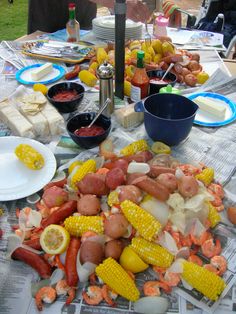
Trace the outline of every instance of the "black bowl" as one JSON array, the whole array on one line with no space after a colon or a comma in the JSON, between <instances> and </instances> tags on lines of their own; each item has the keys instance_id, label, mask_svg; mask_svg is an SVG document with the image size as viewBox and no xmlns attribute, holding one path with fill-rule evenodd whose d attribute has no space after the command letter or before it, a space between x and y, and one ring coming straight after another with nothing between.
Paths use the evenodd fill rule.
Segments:
<instances>
[{"instance_id":1,"label":"black bowl","mask_svg":"<svg viewBox=\"0 0 236 314\"><path fill-rule=\"evenodd\" d=\"M147 71L147 74L150 79L149 88L149 95L159 93L159 91L162 87L166 87L169 84L173 86L174 86L177 81L177 78L175 74L171 72L167 73L166 78L165 76L164 81L166 81L166 84L162 83L158 83L158 81L151 82L151 78L156 79L161 79L166 71L164 70L150 70L152 71Z\"/></svg>"},{"instance_id":2,"label":"black bowl","mask_svg":"<svg viewBox=\"0 0 236 314\"><path fill-rule=\"evenodd\" d=\"M67 113L75 111L82 100L84 95L85 90L83 86L81 84L73 82L64 82L53 85L49 89L47 95L47 97L51 104L57 108L59 112L63 113ZM53 97L58 93L63 91L76 91L78 95L75 99L67 101L66 100L58 101L54 100Z\"/></svg>"},{"instance_id":3,"label":"black bowl","mask_svg":"<svg viewBox=\"0 0 236 314\"><path fill-rule=\"evenodd\" d=\"M80 113L71 118L67 123L67 131L70 136L75 143L84 148L89 149L97 146L103 141L106 139L111 129L111 119L101 114L94 124L95 124L102 127L106 131L100 135L92 136L81 136L74 134L75 131L81 127L86 126L88 126L92 121L96 114L95 112L90 112L88 113Z\"/></svg>"}]
</instances>

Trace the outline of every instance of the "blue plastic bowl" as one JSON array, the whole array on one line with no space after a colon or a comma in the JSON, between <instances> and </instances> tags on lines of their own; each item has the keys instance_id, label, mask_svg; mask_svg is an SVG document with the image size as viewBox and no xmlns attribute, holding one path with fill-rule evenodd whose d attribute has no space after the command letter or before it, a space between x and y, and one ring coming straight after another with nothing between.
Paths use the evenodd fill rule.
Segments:
<instances>
[{"instance_id":1,"label":"blue plastic bowl","mask_svg":"<svg viewBox=\"0 0 236 314\"><path fill-rule=\"evenodd\" d=\"M148 97L143 101L141 101L135 104L135 112L144 112L144 123L146 131L149 137L154 141L160 141L170 146L177 145L185 139L186 139L190 132L192 127L193 123L198 107L193 101L183 96L174 94L155 94Z\"/></svg>"}]
</instances>

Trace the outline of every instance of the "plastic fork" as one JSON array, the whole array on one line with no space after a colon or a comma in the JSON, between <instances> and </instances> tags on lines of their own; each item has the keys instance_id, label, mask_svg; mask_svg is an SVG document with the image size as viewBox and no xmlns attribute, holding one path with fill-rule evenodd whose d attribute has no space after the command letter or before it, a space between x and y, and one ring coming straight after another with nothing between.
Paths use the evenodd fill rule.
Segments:
<instances>
[{"instance_id":1,"label":"plastic fork","mask_svg":"<svg viewBox=\"0 0 236 314\"><path fill-rule=\"evenodd\" d=\"M145 22L145 31L144 38L146 46L150 46L151 44L151 40L152 38L148 30L148 28L147 19Z\"/></svg>"}]
</instances>

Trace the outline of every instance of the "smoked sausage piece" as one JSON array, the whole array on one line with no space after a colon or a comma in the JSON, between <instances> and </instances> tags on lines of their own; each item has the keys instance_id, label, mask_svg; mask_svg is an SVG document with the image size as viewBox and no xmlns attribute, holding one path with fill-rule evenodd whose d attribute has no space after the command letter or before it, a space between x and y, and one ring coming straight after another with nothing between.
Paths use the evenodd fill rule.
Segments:
<instances>
[{"instance_id":1,"label":"smoked sausage piece","mask_svg":"<svg viewBox=\"0 0 236 314\"><path fill-rule=\"evenodd\" d=\"M48 262L41 256L24 248L20 247L19 246L12 254L12 258L22 261L33 268L37 271L41 278L46 279L50 277L52 273L52 269Z\"/></svg>"},{"instance_id":2,"label":"smoked sausage piece","mask_svg":"<svg viewBox=\"0 0 236 314\"><path fill-rule=\"evenodd\" d=\"M108 188L112 190L114 190L119 186L125 183L125 176L123 170L119 168L114 168L110 170L109 170L106 176L105 182Z\"/></svg>"},{"instance_id":3,"label":"smoked sausage piece","mask_svg":"<svg viewBox=\"0 0 236 314\"><path fill-rule=\"evenodd\" d=\"M94 173L88 173L77 185L80 193L85 194L93 194L98 196L107 195L109 192L109 188L106 186L105 181L105 176L103 175L98 174Z\"/></svg>"},{"instance_id":4,"label":"smoked sausage piece","mask_svg":"<svg viewBox=\"0 0 236 314\"><path fill-rule=\"evenodd\" d=\"M40 243L40 238L35 238L33 239L26 240L22 243L29 246L30 246L30 247L35 249L38 250L42 250Z\"/></svg>"},{"instance_id":5,"label":"smoked sausage piece","mask_svg":"<svg viewBox=\"0 0 236 314\"><path fill-rule=\"evenodd\" d=\"M148 174L151 178L155 178L159 176L160 174L167 173L175 174L175 169L167 167L157 166L150 166L150 172Z\"/></svg>"},{"instance_id":6,"label":"smoked sausage piece","mask_svg":"<svg viewBox=\"0 0 236 314\"><path fill-rule=\"evenodd\" d=\"M78 277L76 264L77 262L77 256L80 246L81 242L79 238L71 237L69 245L66 253L65 268L66 280L67 284L71 287L76 287L78 283L79 278Z\"/></svg>"},{"instance_id":7,"label":"smoked sausage piece","mask_svg":"<svg viewBox=\"0 0 236 314\"><path fill-rule=\"evenodd\" d=\"M51 224L59 224L60 222L66 220L64 219L72 215L77 209L77 201L73 200L65 202L63 205L62 204L59 208L59 209L50 214L47 218L43 220L41 224L43 228L44 228Z\"/></svg>"}]
</instances>

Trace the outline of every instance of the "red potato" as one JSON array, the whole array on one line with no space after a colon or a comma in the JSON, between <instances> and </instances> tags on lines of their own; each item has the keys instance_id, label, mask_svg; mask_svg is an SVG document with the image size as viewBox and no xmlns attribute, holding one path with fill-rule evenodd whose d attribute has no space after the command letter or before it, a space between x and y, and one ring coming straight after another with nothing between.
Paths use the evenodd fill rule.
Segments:
<instances>
[{"instance_id":1,"label":"red potato","mask_svg":"<svg viewBox=\"0 0 236 314\"><path fill-rule=\"evenodd\" d=\"M105 258L111 257L115 259L116 260L118 260L123 250L124 246L124 244L119 240L111 240L105 244Z\"/></svg>"},{"instance_id":2,"label":"red potato","mask_svg":"<svg viewBox=\"0 0 236 314\"><path fill-rule=\"evenodd\" d=\"M173 193L177 188L178 187L177 180L174 174L172 173L161 173L155 180L164 186L168 189L170 193Z\"/></svg>"},{"instance_id":3,"label":"red potato","mask_svg":"<svg viewBox=\"0 0 236 314\"><path fill-rule=\"evenodd\" d=\"M197 83L197 78L191 73L184 76L184 82L188 85L192 87L194 87Z\"/></svg>"},{"instance_id":4,"label":"red potato","mask_svg":"<svg viewBox=\"0 0 236 314\"><path fill-rule=\"evenodd\" d=\"M84 264L85 262L89 262L93 263L97 265L101 263L103 261L104 257L104 247L101 243L93 241L86 240L86 241L82 243L80 250L80 258L81 264Z\"/></svg>"},{"instance_id":5,"label":"red potato","mask_svg":"<svg viewBox=\"0 0 236 314\"><path fill-rule=\"evenodd\" d=\"M179 179L178 180L178 190L180 194L184 197L192 197L198 193L199 186L197 181L194 177L190 176L183 176Z\"/></svg>"},{"instance_id":6,"label":"red potato","mask_svg":"<svg viewBox=\"0 0 236 314\"><path fill-rule=\"evenodd\" d=\"M109 189L114 190L119 186L125 183L126 178L123 171L119 168L114 168L110 170L109 171L106 175L105 183Z\"/></svg>"},{"instance_id":7,"label":"red potato","mask_svg":"<svg viewBox=\"0 0 236 314\"><path fill-rule=\"evenodd\" d=\"M79 238L71 237L69 245L66 253L65 268L66 281L69 286L72 287L76 287L78 283L79 277L78 279L77 268L77 256L80 246L81 242Z\"/></svg>"},{"instance_id":8,"label":"red potato","mask_svg":"<svg viewBox=\"0 0 236 314\"><path fill-rule=\"evenodd\" d=\"M151 178L155 178L159 176L160 174L165 173L170 173L175 174L175 169L167 167L157 166L150 166L150 172L148 174Z\"/></svg>"},{"instance_id":9,"label":"red potato","mask_svg":"<svg viewBox=\"0 0 236 314\"><path fill-rule=\"evenodd\" d=\"M118 189L118 195L119 201L120 203L125 200L130 200L135 203L138 204L139 204L142 198L142 191L137 187L133 185L123 185L125 186L120 186Z\"/></svg>"},{"instance_id":10,"label":"red potato","mask_svg":"<svg viewBox=\"0 0 236 314\"><path fill-rule=\"evenodd\" d=\"M99 212L101 207L100 200L94 195L87 194L87 195L80 196L82 197L77 201L77 208L78 212L82 215L88 216L97 215Z\"/></svg>"},{"instance_id":11,"label":"red potato","mask_svg":"<svg viewBox=\"0 0 236 314\"><path fill-rule=\"evenodd\" d=\"M104 222L104 233L108 236L114 239L117 239L125 235L127 228L129 224L128 220L127 220L123 214L119 213L115 214L113 214L107 217L107 218Z\"/></svg>"},{"instance_id":12,"label":"red potato","mask_svg":"<svg viewBox=\"0 0 236 314\"><path fill-rule=\"evenodd\" d=\"M45 219L44 219L41 223L42 228L44 228L51 224L59 224L60 222L66 220L64 219L72 215L77 209L77 201L73 200L72 200L70 201L69 201L60 206L59 209L58 209L54 211Z\"/></svg>"},{"instance_id":13,"label":"red potato","mask_svg":"<svg viewBox=\"0 0 236 314\"><path fill-rule=\"evenodd\" d=\"M200 70L198 69L202 66L195 60L191 60L193 61L190 61L187 67L191 72L193 71Z\"/></svg>"},{"instance_id":14,"label":"red potato","mask_svg":"<svg viewBox=\"0 0 236 314\"><path fill-rule=\"evenodd\" d=\"M100 174L93 173L89 173L77 184L79 192L82 194L93 194L98 196L107 195L109 192L109 188L106 186L105 181L105 176Z\"/></svg>"},{"instance_id":15,"label":"red potato","mask_svg":"<svg viewBox=\"0 0 236 314\"><path fill-rule=\"evenodd\" d=\"M64 203L68 200L68 192L67 192L62 188L54 185L50 187L45 190L42 196L42 199L45 204L48 208L50 208L62 205Z\"/></svg>"},{"instance_id":16,"label":"red potato","mask_svg":"<svg viewBox=\"0 0 236 314\"><path fill-rule=\"evenodd\" d=\"M143 176L132 182L135 185L145 192L156 198L161 201L166 201L169 197L169 192L167 188L158 182L157 182L153 179L150 178L146 176Z\"/></svg>"},{"instance_id":17,"label":"red potato","mask_svg":"<svg viewBox=\"0 0 236 314\"><path fill-rule=\"evenodd\" d=\"M52 269L48 262L41 256L26 249L25 248L19 247L12 253L12 258L18 260L22 261L36 270L41 278L46 279L50 277L52 273Z\"/></svg>"},{"instance_id":18,"label":"red potato","mask_svg":"<svg viewBox=\"0 0 236 314\"><path fill-rule=\"evenodd\" d=\"M191 56L191 60L194 60L198 62L200 61L200 55L197 53L192 53Z\"/></svg>"}]
</instances>

